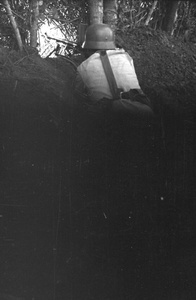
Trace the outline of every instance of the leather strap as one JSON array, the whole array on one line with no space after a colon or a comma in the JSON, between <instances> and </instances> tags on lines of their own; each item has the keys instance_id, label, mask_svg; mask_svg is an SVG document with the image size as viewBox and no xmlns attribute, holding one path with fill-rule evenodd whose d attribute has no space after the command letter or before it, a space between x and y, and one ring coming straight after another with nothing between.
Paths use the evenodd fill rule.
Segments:
<instances>
[{"instance_id":1,"label":"leather strap","mask_svg":"<svg viewBox=\"0 0 196 300\"><path fill-rule=\"evenodd\" d=\"M101 52L100 50L100 57L103 67L105 74L110 88L111 94L112 92L113 99L119 99L120 97L120 92L122 92L122 90L117 87L117 84L112 70L111 66L106 50L102 50Z\"/></svg>"}]
</instances>

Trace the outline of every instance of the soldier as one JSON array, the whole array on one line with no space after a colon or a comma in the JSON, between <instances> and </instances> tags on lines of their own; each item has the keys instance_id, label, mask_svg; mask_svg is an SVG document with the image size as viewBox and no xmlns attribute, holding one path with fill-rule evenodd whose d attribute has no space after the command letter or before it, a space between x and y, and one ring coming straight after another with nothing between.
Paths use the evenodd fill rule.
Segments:
<instances>
[{"instance_id":1,"label":"soldier","mask_svg":"<svg viewBox=\"0 0 196 300\"><path fill-rule=\"evenodd\" d=\"M105 109L109 109L115 112L121 112L129 114L144 115L144 114L149 115L153 114L149 99L144 94L139 84L135 70L133 60L125 50L121 48L116 48L114 41L114 34L111 28L105 24L93 24L87 28L84 42L82 46L83 47L86 60L80 64L77 69L77 73L75 85L75 90L79 101L87 104L91 111L100 111L100 107Z\"/></svg>"}]
</instances>

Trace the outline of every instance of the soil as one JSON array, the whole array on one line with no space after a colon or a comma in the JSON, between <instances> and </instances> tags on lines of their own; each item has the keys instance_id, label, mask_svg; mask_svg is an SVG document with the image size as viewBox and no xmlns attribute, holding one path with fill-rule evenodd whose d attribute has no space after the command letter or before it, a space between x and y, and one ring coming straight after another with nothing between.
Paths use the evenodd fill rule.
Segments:
<instances>
[{"instance_id":1,"label":"soil","mask_svg":"<svg viewBox=\"0 0 196 300\"><path fill-rule=\"evenodd\" d=\"M43 59L29 49L22 54L0 48L0 90L1 94L0 109L1 147L0 166L0 299L51 300L71 299L76 300L100 299L105 300L113 299L164 300L196 299L196 265L195 176L196 165L195 154L196 150L195 135L196 90L195 86L196 68L195 44L172 38L161 32L155 32L149 29L140 28L132 32L122 32L117 35L118 42L124 45L133 58L137 74L142 88L153 102L155 114L154 119L144 122L138 119L123 118L106 124L90 120L85 113L73 108L74 99L73 90L75 70L72 64L62 58ZM77 65L83 58L78 56L75 61Z\"/></svg>"}]
</instances>

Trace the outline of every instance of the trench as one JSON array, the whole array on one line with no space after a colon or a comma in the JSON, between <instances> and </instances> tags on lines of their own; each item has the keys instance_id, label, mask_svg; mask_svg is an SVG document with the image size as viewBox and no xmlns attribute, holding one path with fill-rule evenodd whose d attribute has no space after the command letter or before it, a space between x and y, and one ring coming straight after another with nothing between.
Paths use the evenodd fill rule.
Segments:
<instances>
[{"instance_id":1,"label":"trench","mask_svg":"<svg viewBox=\"0 0 196 300\"><path fill-rule=\"evenodd\" d=\"M196 293L194 276L196 267L195 244L195 159L195 122L184 116L173 116L172 112L157 116L153 122L142 123L138 120L124 119L106 125L93 122L82 115L65 115L60 130L54 123L45 105L27 103L24 98L19 101L12 99L1 105L1 146L0 203L0 245L1 283L0 292L18 297L34 300L81 299L193 299Z\"/></svg>"}]
</instances>

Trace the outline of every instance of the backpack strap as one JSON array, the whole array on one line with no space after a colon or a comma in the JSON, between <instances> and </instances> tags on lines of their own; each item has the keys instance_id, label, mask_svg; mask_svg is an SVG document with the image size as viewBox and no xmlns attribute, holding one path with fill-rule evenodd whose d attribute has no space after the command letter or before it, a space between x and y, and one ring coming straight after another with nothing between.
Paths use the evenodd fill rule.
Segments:
<instances>
[{"instance_id":1,"label":"backpack strap","mask_svg":"<svg viewBox=\"0 0 196 300\"><path fill-rule=\"evenodd\" d=\"M114 100L120 98L120 92L122 92L122 90L117 87L116 79L115 79L113 71L111 67L111 66L106 50L102 50L101 52L100 50L100 57L103 67L105 73L110 89L111 92Z\"/></svg>"}]
</instances>

